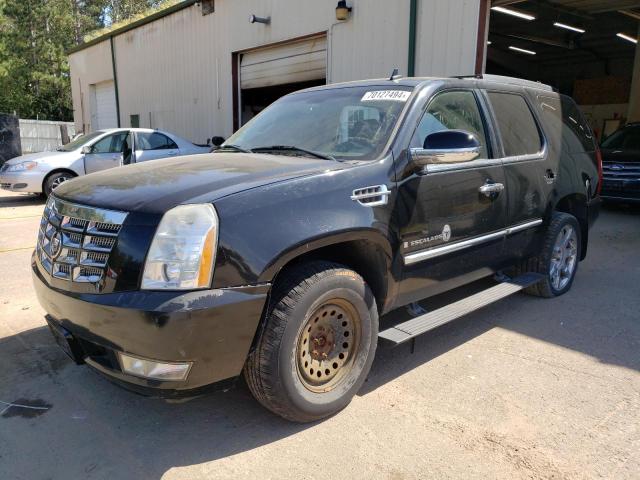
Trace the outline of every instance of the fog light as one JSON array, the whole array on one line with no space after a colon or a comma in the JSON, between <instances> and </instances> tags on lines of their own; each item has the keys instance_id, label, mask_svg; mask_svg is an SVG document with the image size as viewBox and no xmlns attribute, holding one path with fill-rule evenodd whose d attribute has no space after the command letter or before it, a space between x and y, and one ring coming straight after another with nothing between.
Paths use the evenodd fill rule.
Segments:
<instances>
[{"instance_id":1,"label":"fog light","mask_svg":"<svg viewBox=\"0 0 640 480\"><path fill-rule=\"evenodd\" d=\"M180 363L164 363L136 357L121 353L118 353L122 370L128 374L144 378L169 381L182 381L186 379L192 365L192 362Z\"/></svg>"}]
</instances>

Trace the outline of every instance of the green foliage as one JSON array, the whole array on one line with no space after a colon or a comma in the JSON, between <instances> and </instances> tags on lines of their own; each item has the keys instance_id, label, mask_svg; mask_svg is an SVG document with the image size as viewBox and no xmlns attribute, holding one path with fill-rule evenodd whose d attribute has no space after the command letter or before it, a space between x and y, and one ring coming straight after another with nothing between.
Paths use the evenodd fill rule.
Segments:
<instances>
[{"instance_id":1,"label":"green foliage","mask_svg":"<svg viewBox=\"0 0 640 480\"><path fill-rule=\"evenodd\" d=\"M141 19L150 15L158 11L180 3L183 0L161 0L159 1L135 2L112 1L108 3L118 3L116 4L130 3L135 5L124 6L112 9L115 14L111 17L110 10L106 10L102 20L106 27L89 32L84 38L85 43L86 42ZM142 9L140 3L148 5Z\"/></svg>"},{"instance_id":2,"label":"green foliage","mask_svg":"<svg viewBox=\"0 0 640 480\"><path fill-rule=\"evenodd\" d=\"M66 52L72 47L81 43L89 32L109 26L116 22L121 22L154 8L165 6L172 0L0 0L0 112L16 113L22 118L37 118L52 120L72 120L72 107L69 69Z\"/></svg>"}]
</instances>

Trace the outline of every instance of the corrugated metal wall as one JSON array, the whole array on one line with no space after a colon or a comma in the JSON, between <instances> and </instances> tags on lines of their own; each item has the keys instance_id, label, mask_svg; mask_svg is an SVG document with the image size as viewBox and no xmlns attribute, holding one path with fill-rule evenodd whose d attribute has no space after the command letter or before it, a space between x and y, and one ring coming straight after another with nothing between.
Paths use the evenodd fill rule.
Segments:
<instances>
[{"instance_id":1,"label":"corrugated metal wall","mask_svg":"<svg viewBox=\"0 0 640 480\"><path fill-rule=\"evenodd\" d=\"M74 122L78 132L91 130L91 90L90 86L95 84L113 79L110 44L107 40L69 56L73 105L74 111Z\"/></svg>"},{"instance_id":2,"label":"corrugated metal wall","mask_svg":"<svg viewBox=\"0 0 640 480\"><path fill-rule=\"evenodd\" d=\"M335 82L388 76L394 66L406 73L409 23L409 0L352 0L353 10L350 21L337 23L335 17L336 0L217 0L215 13L203 16L200 7L195 5L116 37L115 46L122 126L130 126L130 115L139 115L141 127L165 128L196 142L202 142L214 135L228 136L232 131L232 53L317 33L326 33L328 46L327 76L329 82ZM418 76L472 74L474 70L480 0L420 0L416 68ZM84 93L89 91L88 85L112 78L109 40L70 55L76 126L80 129L90 118L88 101L84 100L84 117L80 105L80 85ZM271 18L271 25L249 24L249 14Z\"/></svg>"},{"instance_id":3,"label":"corrugated metal wall","mask_svg":"<svg viewBox=\"0 0 640 480\"><path fill-rule=\"evenodd\" d=\"M66 126L68 138L72 138L75 134L75 127L73 123L69 122L64 122L37 120L20 119L19 123L22 154L33 153L47 151L52 151L63 145L63 141L61 131L61 126Z\"/></svg>"}]
</instances>

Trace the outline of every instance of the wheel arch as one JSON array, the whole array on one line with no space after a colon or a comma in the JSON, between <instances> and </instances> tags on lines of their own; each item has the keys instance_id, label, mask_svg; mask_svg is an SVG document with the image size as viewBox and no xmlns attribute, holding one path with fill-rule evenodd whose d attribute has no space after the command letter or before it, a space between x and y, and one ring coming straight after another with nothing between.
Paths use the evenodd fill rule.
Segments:
<instances>
[{"instance_id":1,"label":"wheel arch","mask_svg":"<svg viewBox=\"0 0 640 480\"><path fill-rule=\"evenodd\" d=\"M42 192L45 192L45 185L50 176L59 173L68 173L72 175L73 177L77 177L78 175L79 174L70 168L55 168L49 172L45 175L42 181Z\"/></svg>"},{"instance_id":2,"label":"wheel arch","mask_svg":"<svg viewBox=\"0 0 640 480\"><path fill-rule=\"evenodd\" d=\"M341 264L361 275L373 292L379 311L383 311L389 302L393 281L391 273L392 251L389 241L379 231L365 230L346 232L320 238L314 240L295 247L282 254L266 268L263 274L263 281L271 281L274 285L280 276L289 269L308 261L323 260Z\"/></svg>"},{"instance_id":3,"label":"wheel arch","mask_svg":"<svg viewBox=\"0 0 640 480\"><path fill-rule=\"evenodd\" d=\"M555 211L566 213L575 217L578 221L580 225L581 241L581 251L580 260L584 260L587 254L589 230L588 209L588 205L586 195L575 193L562 197L555 205L553 209Z\"/></svg>"}]
</instances>

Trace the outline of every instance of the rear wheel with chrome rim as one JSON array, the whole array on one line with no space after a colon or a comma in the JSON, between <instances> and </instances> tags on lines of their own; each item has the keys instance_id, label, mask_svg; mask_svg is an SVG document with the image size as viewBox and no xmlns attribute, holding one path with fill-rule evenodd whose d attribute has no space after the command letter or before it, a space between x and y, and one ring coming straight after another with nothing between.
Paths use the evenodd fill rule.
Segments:
<instances>
[{"instance_id":1,"label":"rear wheel with chrome rim","mask_svg":"<svg viewBox=\"0 0 640 480\"><path fill-rule=\"evenodd\" d=\"M573 216L567 213L555 212L546 233L544 243L540 255L527 261L519 268L520 272L534 272L544 274L544 279L524 291L528 293L547 298L555 297L566 293L571 287L577 271L581 250L581 231L579 221Z\"/></svg>"},{"instance_id":2,"label":"rear wheel with chrome rim","mask_svg":"<svg viewBox=\"0 0 640 480\"><path fill-rule=\"evenodd\" d=\"M364 381L373 361L377 344L378 316L376 304L370 289L358 274L338 264L316 261L290 270L277 279L264 329L245 366L244 375L250 389L260 403L275 413L291 421L306 422L321 419L339 411L349 403Z\"/></svg>"}]
</instances>

